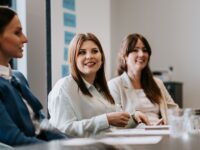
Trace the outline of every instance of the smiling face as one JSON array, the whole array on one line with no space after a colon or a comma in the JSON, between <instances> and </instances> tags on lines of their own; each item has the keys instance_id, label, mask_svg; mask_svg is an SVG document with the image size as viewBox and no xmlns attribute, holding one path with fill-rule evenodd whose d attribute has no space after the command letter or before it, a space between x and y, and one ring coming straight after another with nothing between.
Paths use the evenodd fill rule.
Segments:
<instances>
[{"instance_id":1,"label":"smiling face","mask_svg":"<svg viewBox=\"0 0 200 150\"><path fill-rule=\"evenodd\" d=\"M100 51L98 46L91 40L87 40L83 42L78 52L78 54L76 60L78 69L80 72L83 78L90 83L94 83L93 82L96 76L97 71L99 70L102 64L102 55Z\"/></svg>"},{"instance_id":2,"label":"smiling face","mask_svg":"<svg viewBox=\"0 0 200 150\"><path fill-rule=\"evenodd\" d=\"M23 55L23 49L24 43L27 43L27 38L22 31L22 27L19 18L16 16L14 16L10 23L6 26L4 31L3 32L0 36L0 63L3 65L7 65L10 60L10 59L15 58L21 58Z\"/></svg>"},{"instance_id":3,"label":"smiling face","mask_svg":"<svg viewBox=\"0 0 200 150\"><path fill-rule=\"evenodd\" d=\"M145 68L148 63L149 59L149 55L147 50L143 43L140 39L138 39L136 44L132 51L128 54L129 55L125 57L127 65L127 70L128 74L132 76L132 75L136 74L141 73L144 68Z\"/></svg>"}]
</instances>

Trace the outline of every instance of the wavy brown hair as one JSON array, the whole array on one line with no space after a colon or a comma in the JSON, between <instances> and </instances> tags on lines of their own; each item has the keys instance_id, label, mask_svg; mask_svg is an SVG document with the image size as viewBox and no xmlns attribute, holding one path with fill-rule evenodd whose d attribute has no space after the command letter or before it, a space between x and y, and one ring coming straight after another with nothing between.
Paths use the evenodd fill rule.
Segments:
<instances>
[{"instance_id":1,"label":"wavy brown hair","mask_svg":"<svg viewBox=\"0 0 200 150\"><path fill-rule=\"evenodd\" d=\"M159 104L162 96L161 93L160 89L153 78L153 75L150 69L149 64L151 53L151 48L148 42L145 37L140 34L134 33L135 34L130 34L124 38L122 42L121 47L119 54L119 62L117 71L118 75L120 75L124 72L127 72L127 65L125 59L133 50L135 47L138 40L139 38L143 43L144 45L147 50L148 55L149 53L149 58L148 62L146 66L142 71L141 76L141 85L147 97L148 98L149 98L152 103L156 103Z\"/></svg>"},{"instance_id":2,"label":"wavy brown hair","mask_svg":"<svg viewBox=\"0 0 200 150\"><path fill-rule=\"evenodd\" d=\"M105 96L110 103L113 104L114 104L114 100L109 91L105 75L104 67L105 63L105 56L101 45L99 40L98 39L94 34L90 33L86 33L86 34L81 33L76 35L75 36L70 43L69 49L70 53L69 58L70 56L70 64L71 74L74 79L78 85L78 86L82 93L91 97L92 97L92 94L90 93L81 77L81 74L77 66L77 62L76 62L78 54L79 51L82 45L85 41L93 41L98 47L102 56L102 64L99 70L97 71L95 80L94 81L94 85L98 85L99 86L101 91Z\"/></svg>"}]
</instances>

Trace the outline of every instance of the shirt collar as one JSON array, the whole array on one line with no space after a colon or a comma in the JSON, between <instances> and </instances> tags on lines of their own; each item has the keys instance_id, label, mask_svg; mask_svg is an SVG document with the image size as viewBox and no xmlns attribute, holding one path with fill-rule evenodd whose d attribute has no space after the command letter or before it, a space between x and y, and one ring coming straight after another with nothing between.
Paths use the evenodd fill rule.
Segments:
<instances>
[{"instance_id":1,"label":"shirt collar","mask_svg":"<svg viewBox=\"0 0 200 150\"><path fill-rule=\"evenodd\" d=\"M88 82L82 77L82 79L85 84L88 90L89 89L93 86L93 85Z\"/></svg>"},{"instance_id":2,"label":"shirt collar","mask_svg":"<svg viewBox=\"0 0 200 150\"><path fill-rule=\"evenodd\" d=\"M121 76L121 77L123 80L122 79L124 87L128 88L132 88L130 89L134 88L131 82L131 80L128 75L127 72L124 72Z\"/></svg>"},{"instance_id":3,"label":"shirt collar","mask_svg":"<svg viewBox=\"0 0 200 150\"><path fill-rule=\"evenodd\" d=\"M1 65L0 66L0 77L2 77L9 80L10 78L11 80L11 69L10 64L8 67Z\"/></svg>"},{"instance_id":4,"label":"shirt collar","mask_svg":"<svg viewBox=\"0 0 200 150\"><path fill-rule=\"evenodd\" d=\"M83 82L85 83L86 87L88 90L95 89L100 92L101 92L101 89L99 85L98 84L94 86L95 85L91 84L88 82L82 77Z\"/></svg>"}]
</instances>

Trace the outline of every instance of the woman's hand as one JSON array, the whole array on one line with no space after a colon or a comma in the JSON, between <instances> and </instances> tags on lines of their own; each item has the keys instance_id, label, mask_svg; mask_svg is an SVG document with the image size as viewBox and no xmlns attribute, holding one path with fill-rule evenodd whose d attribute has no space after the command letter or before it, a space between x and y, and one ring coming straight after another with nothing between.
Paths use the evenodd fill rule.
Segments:
<instances>
[{"instance_id":1,"label":"woman's hand","mask_svg":"<svg viewBox=\"0 0 200 150\"><path fill-rule=\"evenodd\" d=\"M126 112L122 112L124 111L120 112L112 112L107 114L108 121L110 125L118 127L125 127L127 125L130 118L130 114Z\"/></svg>"},{"instance_id":2,"label":"woman's hand","mask_svg":"<svg viewBox=\"0 0 200 150\"><path fill-rule=\"evenodd\" d=\"M140 111L136 111L134 115L134 119L139 123L143 123L147 125L150 125L149 119L148 118L145 114Z\"/></svg>"}]
</instances>

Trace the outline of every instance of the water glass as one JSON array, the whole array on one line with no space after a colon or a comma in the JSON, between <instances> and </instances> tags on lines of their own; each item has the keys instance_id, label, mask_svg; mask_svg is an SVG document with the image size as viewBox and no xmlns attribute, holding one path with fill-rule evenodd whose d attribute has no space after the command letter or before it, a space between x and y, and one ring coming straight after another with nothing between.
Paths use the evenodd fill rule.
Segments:
<instances>
[{"instance_id":1,"label":"water glass","mask_svg":"<svg viewBox=\"0 0 200 150\"><path fill-rule=\"evenodd\" d=\"M187 128L189 134L200 134L200 109L190 109L189 112L189 118L188 122L189 120Z\"/></svg>"},{"instance_id":2,"label":"water glass","mask_svg":"<svg viewBox=\"0 0 200 150\"><path fill-rule=\"evenodd\" d=\"M185 126L186 128L185 121L187 116L186 115L185 113L184 115L184 110L182 109L169 109L168 112L168 118L170 129L170 136L175 137L181 137L186 133Z\"/></svg>"}]
</instances>

